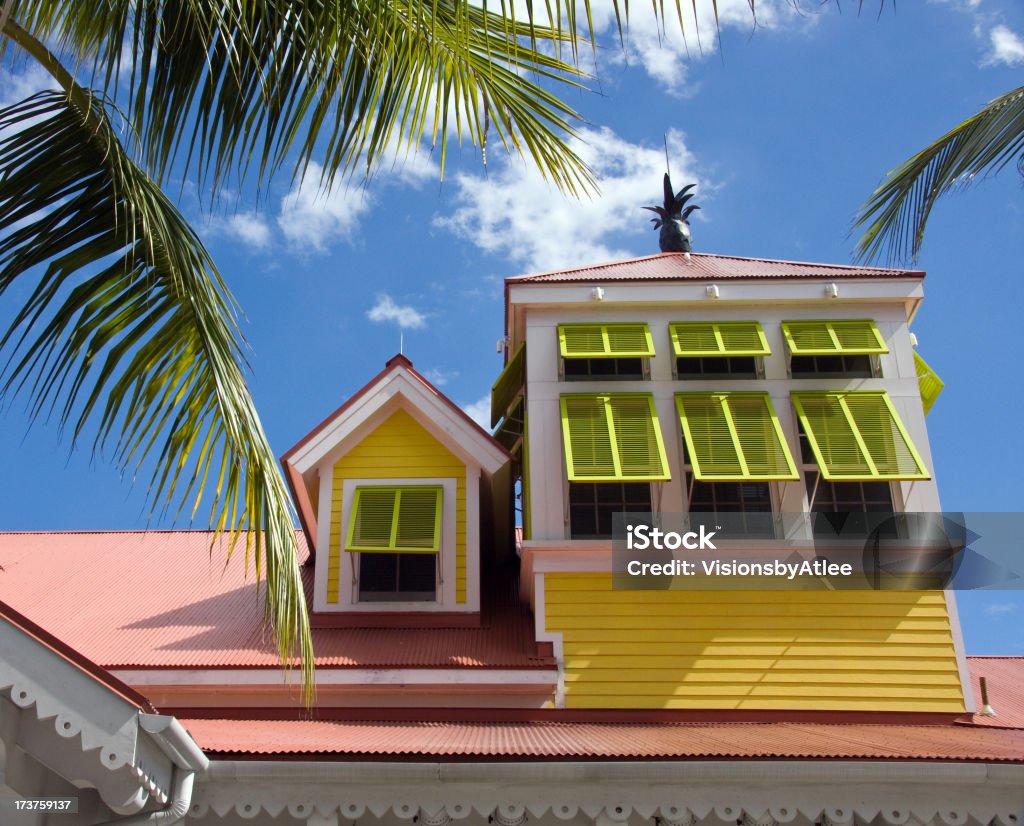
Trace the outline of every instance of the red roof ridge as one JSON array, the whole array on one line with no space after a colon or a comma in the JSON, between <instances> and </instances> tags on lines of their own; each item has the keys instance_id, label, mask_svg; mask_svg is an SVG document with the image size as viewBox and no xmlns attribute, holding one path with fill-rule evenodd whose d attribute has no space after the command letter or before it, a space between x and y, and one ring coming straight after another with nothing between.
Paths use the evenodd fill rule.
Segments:
<instances>
[{"instance_id":1,"label":"red roof ridge","mask_svg":"<svg viewBox=\"0 0 1024 826\"><path fill-rule=\"evenodd\" d=\"M902 274L924 278L925 271L916 269L879 267L856 264L842 264L793 260L789 259L743 256L715 253L703 253L695 252L690 254L693 258L722 259L840 270L858 269L869 273L890 274ZM639 262L655 260L665 257L671 257L685 259L686 253L668 252L600 262L533 273L527 273L505 278L506 283L514 283L542 278L550 275L574 273L614 267L620 267Z\"/></svg>"},{"instance_id":2,"label":"red roof ridge","mask_svg":"<svg viewBox=\"0 0 1024 826\"><path fill-rule=\"evenodd\" d=\"M591 269L595 269L617 265L627 264L640 261L657 259L662 256L683 255L679 253L659 253L651 255L638 256L630 258L598 262L566 268L548 270L532 273L525 273L504 278L505 282L511 282L548 275L575 272L580 272Z\"/></svg>"}]
</instances>

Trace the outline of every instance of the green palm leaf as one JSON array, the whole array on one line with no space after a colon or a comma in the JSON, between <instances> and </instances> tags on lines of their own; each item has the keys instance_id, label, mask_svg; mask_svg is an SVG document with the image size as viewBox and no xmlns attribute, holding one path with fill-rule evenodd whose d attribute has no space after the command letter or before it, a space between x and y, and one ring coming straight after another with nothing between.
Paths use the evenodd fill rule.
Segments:
<instances>
[{"instance_id":1,"label":"green palm leaf","mask_svg":"<svg viewBox=\"0 0 1024 826\"><path fill-rule=\"evenodd\" d=\"M862 259L876 259L886 255L890 261L916 259L921 247L926 222L937 199L952 189L973 183L980 177L998 172L1012 161L1024 166L1024 87L1020 87L992 101L972 117L967 119L888 174L858 214L853 228L865 228L856 246L856 254Z\"/></svg>"},{"instance_id":2,"label":"green palm leaf","mask_svg":"<svg viewBox=\"0 0 1024 826\"><path fill-rule=\"evenodd\" d=\"M436 146L443 169L451 123L457 136L483 146L491 129L504 145L525 153L556 184L572 192L592 186L589 170L565 142L580 117L544 84L578 85L581 75L574 63L563 61L541 45L569 43L575 51L576 26L543 26L532 20L522 22L463 0L364 0L342 3L271 0L232 3L170 2L133 3L126 0L96 0L72 3L14 2L12 16L36 37L54 43L93 70L103 89L114 96L118 81L130 83L129 115L141 137L142 159L158 181L163 181L174 164L215 191L229 174L244 176L253 162L262 181L288 161L297 176L315 156L329 178L340 172L366 172L400 141L415 146L425 134ZM123 60L129 43L131 62Z\"/></svg>"},{"instance_id":3,"label":"green palm leaf","mask_svg":"<svg viewBox=\"0 0 1024 826\"><path fill-rule=\"evenodd\" d=\"M203 244L168 199L129 156L109 123L103 101L76 86L73 96L47 91L0 112L0 297L28 282L28 297L0 340L0 349L9 356L0 373L2 393L28 392L34 417L53 414L78 438L89 421L99 424L94 448L111 447L119 466L134 472L149 458L155 467L148 491L156 508L191 506L193 516L203 494L210 497L212 525L231 532L231 548L240 542L255 561L257 579L265 575L265 615L272 625L284 663L301 654L307 691L311 691L313 662L289 498L244 380L234 303Z\"/></svg>"}]
</instances>

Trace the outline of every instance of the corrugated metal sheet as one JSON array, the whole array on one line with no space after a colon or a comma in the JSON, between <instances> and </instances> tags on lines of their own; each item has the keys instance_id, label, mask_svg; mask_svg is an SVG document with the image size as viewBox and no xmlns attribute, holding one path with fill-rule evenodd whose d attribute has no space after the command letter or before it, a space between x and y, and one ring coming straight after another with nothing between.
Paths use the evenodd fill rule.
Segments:
<instances>
[{"instance_id":1,"label":"corrugated metal sheet","mask_svg":"<svg viewBox=\"0 0 1024 826\"><path fill-rule=\"evenodd\" d=\"M924 278L924 271L813 263L738 257L692 252L688 261L683 253L663 253L655 255L571 269L519 276L506 279L507 284L588 281L646 281L669 280L826 278L831 279L864 278Z\"/></svg>"},{"instance_id":2,"label":"corrugated metal sheet","mask_svg":"<svg viewBox=\"0 0 1024 826\"><path fill-rule=\"evenodd\" d=\"M4 602L0 602L0 622L7 623L33 640L41 648L47 649L55 655L84 673L89 678L145 713L155 713L156 709L146 697L87 658L15 610Z\"/></svg>"},{"instance_id":3,"label":"corrugated metal sheet","mask_svg":"<svg viewBox=\"0 0 1024 826\"><path fill-rule=\"evenodd\" d=\"M156 531L152 532L0 533L0 599L103 667L279 667L276 651L262 625L262 602L256 590L253 571L247 577L241 557L226 563L227 542L210 547L211 535L204 531ZM412 667L551 668L551 658L536 658L532 618L515 605L508 587L484 606L482 628L432 629L314 629L314 643L318 667ZM305 557L305 542L300 533L299 540Z\"/></svg>"},{"instance_id":4,"label":"corrugated metal sheet","mask_svg":"<svg viewBox=\"0 0 1024 826\"><path fill-rule=\"evenodd\" d=\"M181 721L206 752L267 756L313 754L341 757L431 758L584 759L841 759L1024 762L1024 732L949 726L838 725L785 723L735 724L445 723L434 722L414 723L220 720L197 719Z\"/></svg>"},{"instance_id":5,"label":"corrugated metal sheet","mask_svg":"<svg viewBox=\"0 0 1024 826\"><path fill-rule=\"evenodd\" d=\"M1024 729L1024 657L994 657L976 656L967 658L976 701L980 711L981 705L980 677L986 677L990 705L996 713L995 718L976 714L964 720L968 724L988 727Z\"/></svg>"}]
</instances>

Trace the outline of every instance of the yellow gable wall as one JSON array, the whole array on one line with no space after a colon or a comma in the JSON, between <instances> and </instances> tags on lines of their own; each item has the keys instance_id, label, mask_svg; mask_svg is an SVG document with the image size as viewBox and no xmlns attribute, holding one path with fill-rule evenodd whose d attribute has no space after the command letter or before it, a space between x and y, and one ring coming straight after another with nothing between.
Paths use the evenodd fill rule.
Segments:
<instances>
[{"instance_id":1,"label":"yellow gable wall","mask_svg":"<svg viewBox=\"0 0 1024 826\"><path fill-rule=\"evenodd\" d=\"M404 410L399 409L375 429L334 465L333 476L327 601L333 605L339 602L339 568L341 553L343 481L347 479L436 478L455 478L457 482L456 505L456 603L466 603L466 514L465 465Z\"/></svg>"},{"instance_id":2,"label":"yellow gable wall","mask_svg":"<svg viewBox=\"0 0 1024 826\"><path fill-rule=\"evenodd\" d=\"M610 573L546 573L544 591L546 630L563 633L567 708L724 709L961 712L965 710L948 611L942 592L625 591L611 589Z\"/></svg>"}]
</instances>

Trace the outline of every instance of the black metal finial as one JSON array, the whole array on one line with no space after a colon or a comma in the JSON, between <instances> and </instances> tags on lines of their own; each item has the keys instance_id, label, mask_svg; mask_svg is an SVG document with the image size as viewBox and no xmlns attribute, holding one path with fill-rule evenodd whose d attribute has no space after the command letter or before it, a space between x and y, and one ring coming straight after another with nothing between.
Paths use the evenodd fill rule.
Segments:
<instances>
[{"instance_id":1,"label":"black metal finial","mask_svg":"<svg viewBox=\"0 0 1024 826\"><path fill-rule=\"evenodd\" d=\"M688 191L694 188L697 184L689 184L673 195L673 190L669 174L665 173L663 182L664 200L663 206L648 206L642 208L656 213L659 217L651 219L655 229L660 229L659 244L662 252L690 252L692 248L692 238L687 218L694 211L701 208L695 205L685 206L694 195Z\"/></svg>"}]
</instances>

